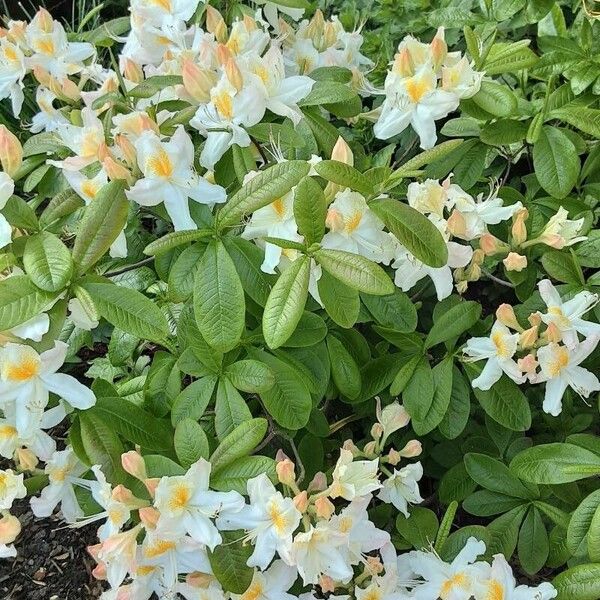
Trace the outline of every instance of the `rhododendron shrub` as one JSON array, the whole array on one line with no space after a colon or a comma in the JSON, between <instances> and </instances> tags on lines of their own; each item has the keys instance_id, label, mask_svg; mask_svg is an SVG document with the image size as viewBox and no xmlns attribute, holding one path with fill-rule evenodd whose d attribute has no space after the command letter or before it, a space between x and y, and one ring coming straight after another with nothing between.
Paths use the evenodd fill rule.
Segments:
<instances>
[{"instance_id":1,"label":"rhododendron shrub","mask_svg":"<svg viewBox=\"0 0 600 600\"><path fill-rule=\"evenodd\" d=\"M495 1L461 8L448 2L421 15L404 6L405 29L383 2L366 22L321 11L300 0L222 6L191 0L132 0L128 15L100 23L96 7L73 32L43 8L27 21L7 19L0 33L0 428L0 557L17 555L21 525L15 509L25 497L36 519L58 514L68 526L94 528L98 542L88 547L107 600L174 598L213 600L593 600L600 597L599 291L598 176L598 24L587 6ZM381 37L399 31L390 53Z\"/></svg>"}]
</instances>

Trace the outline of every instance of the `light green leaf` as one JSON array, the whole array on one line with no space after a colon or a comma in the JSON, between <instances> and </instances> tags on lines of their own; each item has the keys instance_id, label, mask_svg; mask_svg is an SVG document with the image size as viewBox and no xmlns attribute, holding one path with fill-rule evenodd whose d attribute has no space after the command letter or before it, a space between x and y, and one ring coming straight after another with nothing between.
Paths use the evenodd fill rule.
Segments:
<instances>
[{"instance_id":1,"label":"light green leaf","mask_svg":"<svg viewBox=\"0 0 600 600\"><path fill-rule=\"evenodd\" d=\"M212 472L216 473L241 457L249 455L252 451L260 442L266 433L268 424L266 419L260 418L254 418L239 425L229 434L223 439L210 457L210 461L212 465Z\"/></svg>"},{"instance_id":2,"label":"light green leaf","mask_svg":"<svg viewBox=\"0 0 600 600\"><path fill-rule=\"evenodd\" d=\"M250 393L256 393L265 391L271 388L275 382L275 378L270 368L262 362L250 359L246 359L234 363L225 368L224 374L233 384L238 389Z\"/></svg>"},{"instance_id":3,"label":"light green leaf","mask_svg":"<svg viewBox=\"0 0 600 600\"><path fill-rule=\"evenodd\" d=\"M325 222L327 210L327 206L322 188L313 177L304 177L296 187L294 199L294 216L298 225L298 230L300 234L304 236L305 240L308 245L321 241L325 232Z\"/></svg>"},{"instance_id":4,"label":"light green leaf","mask_svg":"<svg viewBox=\"0 0 600 600\"><path fill-rule=\"evenodd\" d=\"M558 595L555 600L597 600L600 596L600 563L592 564L580 564L564 571L554 578L552 583L558 592Z\"/></svg>"},{"instance_id":5,"label":"light green leaf","mask_svg":"<svg viewBox=\"0 0 600 600\"><path fill-rule=\"evenodd\" d=\"M175 426L181 421L187 418L197 421L202 417L211 399L217 380L215 376L207 376L193 382L180 392L180 393L175 399L171 411L171 422Z\"/></svg>"},{"instance_id":6,"label":"light green leaf","mask_svg":"<svg viewBox=\"0 0 600 600\"><path fill-rule=\"evenodd\" d=\"M5 331L23 323L48 309L54 302L56 295L40 289L36 287L28 276L22 275L17 275L0 280L0 331Z\"/></svg>"},{"instance_id":7,"label":"light green leaf","mask_svg":"<svg viewBox=\"0 0 600 600\"><path fill-rule=\"evenodd\" d=\"M70 280L73 272L73 262L69 250L59 238L48 232L41 232L27 239L23 260L25 270L37 287L49 292L56 292L62 290Z\"/></svg>"},{"instance_id":8,"label":"light green leaf","mask_svg":"<svg viewBox=\"0 0 600 600\"><path fill-rule=\"evenodd\" d=\"M228 378L223 378L219 380L215 403L215 429L219 440L222 440L238 426L252 418L252 415L244 399L237 390Z\"/></svg>"},{"instance_id":9,"label":"light green leaf","mask_svg":"<svg viewBox=\"0 0 600 600\"><path fill-rule=\"evenodd\" d=\"M366 176L352 166L337 160L324 160L317 163L314 167L318 174L327 180L344 187L349 188L360 193L364 196L368 196L374 193L373 185Z\"/></svg>"},{"instance_id":10,"label":"light green leaf","mask_svg":"<svg viewBox=\"0 0 600 600\"><path fill-rule=\"evenodd\" d=\"M207 459L209 455L209 444L206 434L200 425L192 419L187 418L178 422L175 430L174 439L174 446L176 454L180 464L187 469L201 458Z\"/></svg>"},{"instance_id":11,"label":"light green leaf","mask_svg":"<svg viewBox=\"0 0 600 600\"><path fill-rule=\"evenodd\" d=\"M271 458L263 456L248 456L241 458L233 463L222 469L211 478L211 487L219 491L236 491L241 494L247 494L247 484L248 480L264 473L272 480L276 481L275 461Z\"/></svg>"}]
</instances>

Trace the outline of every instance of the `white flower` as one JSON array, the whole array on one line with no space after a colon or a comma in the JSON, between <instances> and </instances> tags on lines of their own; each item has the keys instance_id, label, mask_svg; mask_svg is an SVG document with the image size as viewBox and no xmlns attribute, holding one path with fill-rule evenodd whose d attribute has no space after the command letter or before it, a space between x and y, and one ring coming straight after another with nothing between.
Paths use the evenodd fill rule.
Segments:
<instances>
[{"instance_id":1,"label":"white flower","mask_svg":"<svg viewBox=\"0 0 600 600\"><path fill-rule=\"evenodd\" d=\"M408 504L419 503L423 501L419 491L418 482L423 477L423 469L420 462L416 462L408 465L398 470L394 469L392 476L383 481L383 487L378 494L379 499L386 503L390 503L398 510L404 514L409 519Z\"/></svg>"},{"instance_id":2,"label":"white flower","mask_svg":"<svg viewBox=\"0 0 600 600\"><path fill-rule=\"evenodd\" d=\"M226 199L225 190L220 186L210 183L193 171L194 149L190 137L180 125L169 142L162 142L156 133L149 131L144 132L135 143L138 156L138 164L144 176L127 193L127 197L143 206L153 206L163 202L176 230L196 229L197 227L190 214L188 199L211 206Z\"/></svg>"},{"instance_id":3,"label":"white flower","mask_svg":"<svg viewBox=\"0 0 600 600\"><path fill-rule=\"evenodd\" d=\"M575 220L568 220L568 212L565 208L561 206L556 214L551 217L538 238L539 241L548 245L554 248L561 249L572 245L588 238L585 236L580 236L581 229L584 222L583 218Z\"/></svg>"},{"instance_id":4,"label":"white flower","mask_svg":"<svg viewBox=\"0 0 600 600\"><path fill-rule=\"evenodd\" d=\"M64 450L55 452L44 468L49 478L49 484L42 490L41 495L30 499L31 508L36 517L49 517L57 506L60 502L63 518L69 523L73 523L84 515L79 505L74 490L73 485L87 485L86 480L82 480L81 476L87 469L74 454L73 449L69 446Z\"/></svg>"},{"instance_id":5,"label":"white flower","mask_svg":"<svg viewBox=\"0 0 600 600\"><path fill-rule=\"evenodd\" d=\"M281 556L288 556L292 541L292 535L299 525L301 518L301 514L296 508L292 499L283 497L281 493L277 491L265 473L247 481L248 493L250 504L243 507L240 511L223 515L217 521L217 527L222 530L234 530L243 529L248 533L247 539L253 541L255 545L254 551L247 562L248 566L256 566L264 571L272 560L276 552Z\"/></svg>"},{"instance_id":6,"label":"white flower","mask_svg":"<svg viewBox=\"0 0 600 600\"><path fill-rule=\"evenodd\" d=\"M330 231L323 237L322 244L324 248L342 250L364 256L376 262L390 262L393 248L390 236L383 231L384 224L369 208L364 197L360 193L345 189L337 194L328 210L326 223Z\"/></svg>"},{"instance_id":7,"label":"white flower","mask_svg":"<svg viewBox=\"0 0 600 600\"><path fill-rule=\"evenodd\" d=\"M77 298L71 298L68 303L69 318L74 325L79 328L85 330L90 331L98 326L99 322L100 321L91 319L83 307L81 301Z\"/></svg>"},{"instance_id":8,"label":"white flower","mask_svg":"<svg viewBox=\"0 0 600 600\"><path fill-rule=\"evenodd\" d=\"M0 210L3 209L10 198L13 194L14 190L14 182L8 174L4 172L0 172ZM0 212L0 249L4 247L12 242L12 227L5 217Z\"/></svg>"},{"instance_id":9,"label":"white flower","mask_svg":"<svg viewBox=\"0 0 600 600\"><path fill-rule=\"evenodd\" d=\"M0 511L5 510L9 510L12 506L15 499L20 499L26 497L26 489L23 483L23 474L16 474L10 469L0 470Z\"/></svg>"},{"instance_id":10,"label":"white flower","mask_svg":"<svg viewBox=\"0 0 600 600\"><path fill-rule=\"evenodd\" d=\"M7 332L23 340L31 340L37 342L41 341L43 337L48 331L50 322L49 317L46 313L42 313L17 326L14 327Z\"/></svg>"},{"instance_id":11,"label":"white flower","mask_svg":"<svg viewBox=\"0 0 600 600\"><path fill-rule=\"evenodd\" d=\"M592 392L600 390L600 382L596 375L579 365L593 352L600 340L600 334L588 338L571 349L553 342L540 348L537 353L537 358L542 372L531 380L535 383L546 382L546 387L543 408L546 413L556 416L562 412L562 397L566 389L570 387L583 398L589 397Z\"/></svg>"},{"instance_id":12,"label":"white flower","mask_svg":"<svg viewBox=\"0 0 600 600\"><path fill-rule=\"evenodd\" d=\"M367 461L355 461L351 451L345 449L341 449L339 458L333 472L333 481L330 490L330 497L333 498L341 497L349 501L368 494L381 488L381 485L378 480L378 459Z\"/></svg>"},{"instance_id":13,"label":"white flower","mask_svg":"<svg viewBox=\"0 0 600 600\"><path fill-rule=\"evenodd\" d=\"M476 596L477 600L499 599L504 600L550 600L556 597L558 593L551 583L545 582L535 587L530 587L523 585L517 585L510 566L502 554L495 554L493 560L488 580L480 584L481 590Z\"/></svg>"},{"instance_id":14,"label":"white flower","mask_svg":"<svg viewBox=\"0 0 600 600\"><path fill-rule=\"evenodd\" d=\"M26 436L39 426L44 410L48 403L50 392L54 393L74 407L83 410L95 405L95 395L91 390L69 375L57 372L64 362L69 346L63 342L56 341L54 348L39 354L29 346L8 342L0 351L0 405L9 402L15 402L16 424L19 435Z\"/></svg>"},{"instance_id":15,"label":"white flower","mask_svg":"<svg viewBox=\"0 0 600 600\"><path fill-rule=\"evenodd\" d=\"M162 477L156 489L154 506L160 511L159 528L164 524L172 529L187 532L194 540L207 546L212 550L223 540L212 520L222 512L235 512L241 510L244 505L243 497L238 493L233 491L224 493L209 491L209 482L211 466L206 460L200 459L190 467L186 474L182 476Z\"/></svg>"},{"instance_id":16,"label":"white flower","mask_svg":"<svg viewBox=\"0 0 600 600\"><path fill-rule=\"evenodd\" d=\"M294 583L297 578L297 570L287 565L281 560L276 560L268 570L262 572L255 570L251 584L243 594L231 594L232 600L296 600L297 596L287 593Z\"/></svg>"},{"instance_id":17,"label":"white flower","mask_svg":"<svg viewBox=\"0 0 600 600\"><path fill-rule=\"evenodd\" d=\"M473 362L488 359L480 375L472 381L472 387L488 391L500 378L503 372L516 382L521 384L525 380L517 364L513 359L519 339L519 333L512 334L508 328L497 320L493 325L490 337L479 337L469 339L463 351L467 356L466 361Z\"/></svg>"},{"instance_id":18,"label":"white flower","mask_svg":"<svg viewBox=\"0 0 600 600\"><path fill-rule=\"evenodd\" d=\"M377 419L383 428L383 436L387 439L391 434L407 425L410 420L410 416L404 407L398 401L394 401L381 409L380 402L377 403L377 410L376 408Z\"/></svg>"},{"instance_id":19,"label":"white flower","mask_svg":"<svg viewBox=\"0 0 600 600\"><path fill-rule=\"evenodd\" d=\"M454 93L461 99L472 98L480 89L484 73L476 71L466 57L462 57L459 61L454 64L446 66L442 66L442 89Z\"/></svg>"},{"instance_id":20,"label":"white flower","mask_svg":"<svg viewBox=\"0 0 600 600\"><path fill-rule=\"evenodd\" d=\"M564 302L550 280L544 279L538 283L539 292L548 309L547 314L540 314L542 321L547 325L553 324L561 333L563 341L567 347L574 348L579 341L577 333L581 333L585 337L596 335L600 335L600 324L584 320L582 316L594 307L599 301L598 294L585 291L580 292L571 299Z\"/></svg>"},{"instance_id":21,"label":"white flower","mask_svg":"<svg viewBox=\"0 0 600 600\"><path fill-rule=\"evenodd\" d=\"M220 584L215 581L211 581L206 587L198 586L194 586L189 583L183 583L178 586L177 591L187 600L226 600L225 594Z\"/></svg>"},{"instance_id":22,"label":"white flower","mask_svg":"<svg viewBox=\"0 0 600 600\"><path fill-rule=\"evenodd\" d=\"M279 12L288 16L295 21L298 21L303 15L305 11L305 8L295 8L283 6L269 0L255 0L255 4L265 7L263 9L265 17L270 25L277 31L279 26L278 13Z\"/></svg>"},{"instance_id":23,"label":"white flower","mask_svg":"<svg viewBox=\"0 0 600 600\"><path fill-rule=\"evenodd\" d=\"M308 531L297 534L294 539L291 556L291 561L296 567L305 585L317 583L320 576L324 574L337 581L347 582L352 578L353 571L346 558L347 553L344 548L346 544L346 536L334 530L325 521L320 521L315 528L311 525Z\"/></svg>"},{"instance_id":24,"label":"white flower","mask_svg":"<svg viewBox=\"0 0 600 600\"><path fill-rule=\"evenodd\" d=\"M426 179L423 183L412 182L408 185L407 192L407 199L409 205L425 215L434 214L439 218L443 218L444 209L447 202L447 186L440 184L438 180L430 179Z\"/></svg>"},{"instance_id":25,"label":"white flower","mask_svg":"<svg viewBox=\"0 0 600 600\"><path fill-rule=\"evenodd\" d=\"M18 117L21 111L24 98L23 89L23 79L26 73L25 58L22 51L19 46L13 43L5 37L0 40L0 100L7 98L11 98L12 111L14 116Z\"/></svg>"},{"instance_id":26,"label":"white flower","mask_svg":"<svg viewBox=\"0 0 600 600\"><path fill-rule=\"evenodd\" d=\"M485 552L485 544L472 537L467 540L465 546L451 563L447 563L440 559L435 553L418 551L410 553L408 560L410 566L415 573L423 578L424 582L413 589L413 600L429 600L440 598L447 600L469 600L476 589L478 581L487 574L489 566L483 563L471 564L476 561L477 557Z\"/></svg>"},{"instance_id":27,"label":"white flower","mask_svg":"<svg viewBox=\"0 0 600 600\"><path fill-rule=\"evenodd\" d=\"M201 0L168 0L159 2L148 0L132 0L130 8L132 13L141 16L150 23L157 26L188 21L194 14Z\"/></svg>"},{"instance_id":28,"label":"white flower","mask_svg":"<svg viewBox=\"0 0 600 600\"><path fill-rule=\"evenodd\" d=\"M50 132L59 130L61 127L70 125L69 120L57 109L52 105L57 97L54 93L46 88L39 86L36 91L36 101L41 111L33 116L31 130L32 133L38 133L44 131Z\"/></svg>"}]
</instances>

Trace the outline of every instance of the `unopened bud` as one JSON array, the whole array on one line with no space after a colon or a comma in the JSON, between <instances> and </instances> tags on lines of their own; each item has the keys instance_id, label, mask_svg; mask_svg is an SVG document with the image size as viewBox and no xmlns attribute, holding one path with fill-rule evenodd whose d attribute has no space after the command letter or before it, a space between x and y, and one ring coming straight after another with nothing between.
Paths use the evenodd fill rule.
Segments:
<instances>
[{"instance_id":1,"label":"unopened bud","mask_svg":"<svg viewBox=\"0 0 600 600\"><path fill-rule=\"evenodd\" d=\"M97 156L98 160L102 162L103 161L108 158L112 158L112 154L107 144L103 141L98 145L97 152Z\"/></svg>"},{"instance_id":2,"label":"unopened bud","mask_svg":"<svg viewBox=\"0 0 600 600\"><path fill-rule=\"evenodd\" d=\"M328 520L335 512L335 507L331 501L327 497L323 496L315 500L315 510L316 514L319 518Z\"/></svg>"},{"instance_id":3,"label":"unopened bud","mask_svg":"<svg viewBox=\"0 0 600 600\"><path fill-rule=\"evenodd\" d=\"M39 462L37 457L33 451L27 448L18 448L15 453L15 459L18 466L20 470L25 471L33 471L36 467Z\"/></svg>"},{"instance_id":4,"label":"unopened bud","mask_svg":"<svg viewBox=\"0 0 600 600\"><path fill-rule=\"evenodd\" d=\"M149 478L144 480L143 481L143 482L151 497L154 498L156 490L157 487L160 481L160 478Z\"/></svg>"},{"instance_id":5,"label":"unopened bud","mask_svg":"<svg viewBox=\"0 0 600 600\"><path fill-rule=\"evenodd\" d=\"M124 470L138 480L143 480L147 479L147 474L144 460L139 452L133 450L123 453L121 456L121 463Z\"/></svg>"},{"instance_id":6,"label":"unopened bud","mask_svg":"<svg viewBox=\"0 0 600 600\"><path fill-rule=\"evenodd\" d=\"M77 101L81 98L81 94L77 84L68 78L64 78L61 83L61 88L62 96L72 101Z\"/></svg>"},{"instance_id":7,"label":"unopened bud","mask_svg":"<svg viewBox=\"0 0 600 600\"><path fill-rule=\"evenodd\" d=\"M517 331L523 331L522 327L519 323L516 317L513 307L507 303L503 303L497 308L496 313L496 317L499 322L507 327L511 328Z\"/></svg>"},{"instance_id":8,"label":"unopened bud","mask_svg":"<svg viewBox=\"0 0 600 600\"><path fill-rule=\"evenodd\" d=\"M23 148L17 137L4 125L0 125L0 163L4 172L13 177L21 166L23 158Z\"/></svg>"},{"instance_id":9,"label":"unopened bud","mask_svg":"<svg viewBox=\"0 0 600 600\"><path fill-rule=\"evenodd\" d=\"M188 585L194 588L200 589L204 589L208 588L210 584L214 581L214 577L208 574L199 572L193 572L186 575L185 580Z\"/></svg>"},{"instance_id":10,"label":"unopened bud","mask_svg":"<svg viewBox=\"0 0 600 600\"><path fill-rule=\"evenodd\" d=\"M332 151L331 158L332 159L346 164L352 166L354 165L354 158L353 153L351 149L343 137L339 136L336 142Z\"/></svg>"},{"instance_id":11,"label":"unopened bud","mask_svg":"<svg viewBox=\"0 0 600 600\"><path fill-rule=\"evenodd\" d=\"M137 164L137 153L133 145L126 135L122 134L116 134L114 140L116 145L120 150L124 159L129 167L132 169L136 168Z\"/></svg>"},{"instance_id":12,"label":"unopened bud","mask_svg":"<svg viewBox=\"0 0 600 600\"><path fill-rule=\"evenodd\" d=\"M393 466L397 465L400 461L402 457L400 453L396 450L395 449L391 449L388 454L387 459L388 463L392 465Z\"/></svg>"},{"instance_id":13,"label":"unopened bud","mask_svg":"<svg viewBox=\"0 0 600 600\"><path fill-rule=\"evenodd\" d=\"M365 455L369 456L374 456L376 453L377 448L377 444L375 441L371 441L366 444L363 451Z\"/></svg>"},{"instance_id":14,"label":"unopened bud","mask_svg":"<svg viewBox=\"0 0 600 600\"><path fill-rule=\"evenodd\" d=\"M121 64L122 72L125 78L126 79L134 83L141 83L144 79L144 74L142 69L140 65L134 61L129 58L124 57Z\"/></svg>"},{"instance_id":15,"label":"unopened bud","mask_svg":"<svg viewBox=\"0 0 600 600\"><path fill-rule=\"evenodd\" d=\"M354 458L360 455L360 451L359 449L354 443L351 439L348 439L343 442L342 448L349 451L353 454Z\"/></svg>"},{"instance_id":16,"label":"unopened bud","mask_svg":"<svg viewBox=\"0 0 600 600\"><path fill-rule=\"evenodd\" d=\"M50 89L52 85L52 79L49 73L44 69L39 66L33 66L33 74L36 80L43 86Z\"/></svg>"},{"instance_id":17,"label":"unopened bud","mask_svg":"<svg viewBox=\"0 0 600 600\"><path fill-rule=\"evenodd\" d=\"M325 20L322 11L319 9L317 9L306 30L306 33L309 38L312 39L313 43L316 47L319 47L323 35L325 24Z\"/></svg>"},{"instance_id":18,"label":"unopened bud","mask_svg":"<svg viewBox=\"0 0 600 600\"><path fill-rule=\"evenodd\" d=\"M563 337L562 333L555 323L551 322L547 327L545 334L546 338L549 342L553 342L557 343L561 341Z\"/></svg>"},{"instance_id":19,"label":"unopened bud","mask_svg":"<svg viewBox=\"0 0 600 600\"><path fill-rule=\"evenodd\" d=\"M524 373L533 374L536 370L539 363L538 362L533 354L529 354L524 357L517 360L517 364L519 369Z\"/></svg>"},{"instance_id":20,"label":"unopened bud","mask_svg":"<svg viewBox=\"0 0 600 600\"><path fill-rule=\"evenodd\" d=\"M124 180L130 183L132 179L131 172L123 165L119 163L111 157L106 157L102 162L103 167L108 177L108 179L112 181L117 180Z\"/></svg>"},{"instance_id":21,"label":"unopened bud","mask_svg":"<svg viewBox=\"0 0 600 600\"><path fill-rule=\"evenodd\" d=\"M223 43L227 38L227 26L220 12L216 9L207 3L206 6L206 28L208 32L213 34L218 42Z\"/></svg>"},{"instance_id":22,"label":"unopened bud","mask_svg":"<svg viewBox=\"0 0 600 600\"><path fill-rule=\"evenodd\" d=\"M13 515L6 513L0 519L0 544L9 544L15 541L21 530L21 525L19 519Z\"/></svg>"},{"instance_id":23,"label":"unopened bud","mask_svg":"<svg viewBox=\"0 0 600 600\"><path fill-rule=\"evenodd\" d=\"M466 222L464 217L461 212L454 208L447 221L447 227L449 232L455 237L464 238L466 234Z\"/></svg>"},{"instance_id":24,"label":"unopened bud","mask_svg":"<svg viewBox=\"0 0 600 600\"><path fill-rule=\"evenodd\" d=\"M402 78L412 77L414 74L414 68L411 56L409 51L407 47L404 47L396 54L393 69L393 71L399 74Z\"/></svg>"},{"instance_id":25,"label":"unopened bud","mask_svg":"<svg viewBox=\"0 0 600 600\"><path fill-rule=\"evenodd\" d=\"M374 423L371 429L371 436L372 436L374 440L379 440L383 434L384 430L383 426L379 423Z\"/></svg>"},{"instance_id":26,"label":"unopened bud","mask_svg":"<svg viewBox=\"0 0 600 600\"><path fill-rule=\"evenodd\" d=\"M190 96L195 100L202 103L210 101L210 92L216 82L216 75L211 71L202 68L191 60L187 59L183 62L182 71L183 85Z\"/></svg>"},{"instance_id":27,"label":"unopened bud","mask_svg":"<svg viewBox=\"0 0 600 600\"><path fill-rule=\"evenodd\" d=\"M382 573L384 567L379 557L375 556L368 556L367 558L366 565L369 572L376 575Z\"/></svg>"},{"instance_id":28,"label":"unopened bud","mask_svg":"<svg viewBox=\"0 0 600 600\"><path fill-rule=\"evenodd\" d=\"M248 32L257 30L257 24L255 19L249 15L248 14L244 14L243 21L245 27Z\"/></svg>"},{"instance_id":29,"label":"unopened bud","mask_svg":"<svg viewBox=\"0 0 600 600\"><path fill-rule=\"evenodd\" d=\"M479 239L479 245L480 249L484 252L486 256L490 256L504 251L507 246L500 240L491 234L489 233L484 233Z\"/></svg>"},{"instance_id":30,"label":"unopened bud","mask_svg":"<svg viewBox=\"0 0 600 600\"><path fill-rule=\"evenodd\" d=\"M140 520L144 526L148 529L154 529L156 526L160 517L160 512L153 507L147 506L139 509L139 514Z\"/></svg>"},{"instance_id":31,"label":"unopened bud","mask_svg":"<svg viewBox=\"0 0 600 600\"><path fill-rule=\"evenodd\" d=\"M321 589L324 593L333 593L335 590L335 584L334 580L330 577L326 575L320 575L319 580L319 585Z\"/></svg>"},{"instance_id":32,"label":"unopened bud","mask_svg":"<svg viewBox=\"0 0 600 600\"><path fill-rule=\"evenodd\" d=\"M238 66L234 59L230 59L225 63L224 68L227 77L231 85L239 92L243 87L243 77L241 71Z\"/></svg>"},{"instance_id":33,"label":"unopened bud","mask_svg":"<svg viewBox=\"0 0 600 600\"><path fill-rule=\"evenodd\" d=\"M529 215L527 208L520 208L513 216L513 223L511 232L512 236L512 240L513 244L519 245L526 241L528 235L527 230L525 223Z\"/></svg>"},{"instance_id":34,"label":"unopened bud","mask_svg":"<svg viewBox=\"0 0 600 600\"><path fill-rule=\"evenodd\" d=\"M295 466L293 462L289 458L278 462L276 466L276 470L277 474L279 480L282 484L290 486L295 484Z\"/></svg>"},{"instance_id":35,"label":"unopened bud","mask_svg":"<svg viewBox=\"0 0 600 600\"><path fill-rule=\"evenodd\" d=\"M540 326L542 322L541 314L538 312L534 312L536 313L531 313L528 318L529 323L533 326Z\"/></svg>"},{"instance_id":36,"label":"unopened bud","mask_svg":"<svg viewBox=\"0 0 600 600\"><path fill-rule=\"evenodd\" d=\"M521 348L525 349L532 348L538 340L538 326L533 326L528 329L522 332L520 335L519 341Z\"/></svg>"},{"instance_id":37,"label":"unopened bud","mask_svg":"<svg viewBox=\"0 0 600 600\"><path fill-rule=\"evenodd\" d=\"M309 505L309 501L307 491L302 491L293 498L294 505L299 512L304 513L307 509Z\"/></svg>"},{"instance_id":38,"label":"unopened bud","mask_svg":"<svg viewBox=\"0 0 600 600\"><path fill-rule=\"evenodd\" d=\"M36 22L41 31L45 33L52 33L54 28L54 22L52 17L50 13L44 8L40 8L36 14L34 18Z\"/></svg>"},{"instance_id":39,"label":"unopened bud","mask_svg":"<svg viewBox=\"0 0 600 600\"><path fill-rule=\"evenodd\" d=\"M527 257L519 254L515 252L510 252L504 260L503 258L503 263L507 271L514 271L519 272L526 268L528 263L527 261Z\"/></svg>"},{"instance_id":40,"label":"unopened bud","mask_svg":"<svg viewBox=\"0 0 600 600\"><path fill-rule=\"evenodd\" d=\"M128 504L132 504L136 502L136 499L132 492L128 488L121 484L119 484L113 489L112 494L112 499L122 503Z\"/></svg>"},{"instance_id":41,"label":"unopened bud","mask_svg":"<svg viewBox=\"0 0 600 600\"><path fill-rule=\"evenodd\" d=\"M447 57L448 51L447 45L444 38L444 27L439 27L436 34L431 43L430 47L433 59L433 65L436 70L440 67Z\"/></svg>"},{"instance_id":42,"label":"unopened bud","mask_svg":"<svg viewBox=\"0 0 600 600\"><path fill-rule=\"evenodd\" d=\"M316 492L324 491L327 487L327 480L326 475L322 472L317 472L308 486L307 491L311 493Z\"/></svg>"},{"instance_id":43,"label":"unopened bud","mask_svg":"<svg viewBox=\"0 0 600 600\"><path fill-rule=\"evenodd\" d=\"M411 458L419 456L422 452L422 445L420 441L416 440L410 440L404 447L404 448L399 451L400 455L405 458Z\"/></svg>"},{"instance_id":44,"label":"unopened bud","mask_svg":"<svg viewBox=\"0 0 600 600\"><path fill-rule=\"evenodd\" d=\"M227 46L223 44L219 44L216 49L216 53L215 53L217 61L220 65L224 67L224 66L228 61L233 60L233 55L230 50Z\"/></svg>"}]
</instances>

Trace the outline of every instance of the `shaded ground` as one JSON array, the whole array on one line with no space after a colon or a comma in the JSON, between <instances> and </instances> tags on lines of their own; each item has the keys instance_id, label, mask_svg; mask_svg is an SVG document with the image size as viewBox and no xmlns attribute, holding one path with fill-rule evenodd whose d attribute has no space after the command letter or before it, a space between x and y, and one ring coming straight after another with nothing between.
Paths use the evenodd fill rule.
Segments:
<instances>
[{"instance_id":1,"label":"shaded ground","mask_svg":"<svg viewBox=\"0 0 600 600\"><path fill-rule=\"evenodd\" d=\"M78 529L68 529L63 527L63 523L55 516L45 519L34 518L28 507L28 501L15 502L12 512L21 519L22 531L16 543L18 555L15 559L4 559L0 561L0 599L5 600L90 600L98 598L102 590L100 585L92 576L93 561L86 551L86 545L96 542L94 526Z\"/></svg>"}]
</instances>

